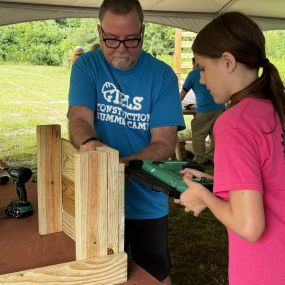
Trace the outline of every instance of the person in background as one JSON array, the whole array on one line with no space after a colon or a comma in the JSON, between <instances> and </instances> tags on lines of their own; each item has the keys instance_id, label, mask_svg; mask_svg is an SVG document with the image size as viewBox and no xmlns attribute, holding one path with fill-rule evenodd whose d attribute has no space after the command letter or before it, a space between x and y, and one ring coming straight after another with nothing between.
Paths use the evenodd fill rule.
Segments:
<instances>
[{"instance_id":1,"label":"person in background","mask_svg":"<svg viewBox=\"0 0 285 285\"><path fill-rule=\"evenodd\" d=\"M192 58L193 70L189 72L186 78L180 93L181 102L188 92L192 89L195 95L196 107L196 113L193 118L191 122L192 140L192 144L193 152L195 156L193 160L198 163L202 164L213 163L214 144L214 140L212 131L215 121L225 108L225 104L217 104L210 93L207 89L205 85L200 83L200 69L196 66L194 57ZM207 152L206 150L206 139L209 135L211 143Z\"/></svg>"},{"instance_id":2,"label":"person in background","mask_svg":"<svg viewBox=\"0 0 285 285\"><path fill-rule=\"evenodd\" d=\"M76 46L74 49L74 53L71 59L71 63L74 64L78 57L84 53L85 52L83 47L79 46Z\"/></svg>"},{"instance_id":3,"label":"person in background","mask_svg":"<svg viewBox=\"0 0 285 285\"><path fill-rule=\"evenodd\" d=\"M202 177L204 174L191 169L186 169L182 172L185 181L189 187L175 202L184 206L187 212L192 211L196 217L207 207L221 223L225 225L228 231L229 243L229 285L254 285L285 284L285 273L284 269L285 259L285 190L285 100L284 85L276 68L266 56L264 35L256 23L248 17L240 13L231 12L220 15L202 29L198 34L192 46L196 62L201 70L201 82L207 86L217 103L229 103L229 107L217 120L214 127L215 146L214 195L201 185L192 181L193 175Z\"/></svg>"},{"instance_id":4,"label":"person in background","mask_svg":"<svg viewBox=\"0 0 285 285\"><path fill-rule=\"evenodd\" d=\"M101 44L100 46L100 43L95 43L91 45L90 50L91 51L93 51L99 48L100 48Z\"/></svg>"},{"instance_id":5,"label":"person in background","mask_svg":"<svg viewBox=\"0 0 285 285\"><path fill-rule=\"evenodd\" d=\"M141 6L138 0L104 0L99 10L99 20L98 31L100 39L101 48L86 53L78 58L73 66L70 81L68 118L69 122L69 133L72 142L81 152L95 150L100 146L107 145L119 151L121 160L127 165L129 161L134 159L145 160L165 160L173 155L176 142L177 130L185 128L179 94L177 77L170 67L142 50L144 34L143 14ZM172 284L169 276L171 265L168 244L168 196L161 192L156 192L137 181L126 181L125 190L125 248L134 261L164 284Z\"/></svg>"}]
</instances>

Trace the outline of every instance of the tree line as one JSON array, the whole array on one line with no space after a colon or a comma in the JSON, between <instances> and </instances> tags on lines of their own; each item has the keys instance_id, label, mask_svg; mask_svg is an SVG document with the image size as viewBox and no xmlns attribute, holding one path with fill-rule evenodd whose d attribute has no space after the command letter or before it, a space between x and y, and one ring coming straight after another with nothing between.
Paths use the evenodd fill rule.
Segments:
<instances>
[{"instance_id":1,"label":"tree line","mask_svg":"<svg viewBox=\"0 0 285 285\"><path fill-rule=\"evenodd\" d=\"M87 51L94 43L99 42L97 29L98 19L62 19L58 20L49 20L23 23L0 27L0 62L20 62L41 65L60 65L67 64L73 52L74 47L79 45L84 47ZM145 50L156 56L162 55L173 54L174 48L174 28L170 27L147 23L145 28L144 47Z\"/></svg>"},{"instance_id":2,"label":"tree line","mask_svg":"<svg viewBox=\"0 0 285 285\"><path fill-rule=\"evenodd\" d=\"M69 64L69 60L72 55L74 47L80 45L87 50L95 43L99 41L97 29L98 19L61 19L57 20L49 20L23 23L0 27L0 62L7 62L28 63L40 65L52 65L56 66ZM174 37L175 29L171 27L148 23L146 23L144 42L144 49L155 56L173 55L174 50ZM285 31L271 31L264 33L267 41L266 47L268 55L273 58L280 59L285 59Z\"/></svg>"}]
</instances>

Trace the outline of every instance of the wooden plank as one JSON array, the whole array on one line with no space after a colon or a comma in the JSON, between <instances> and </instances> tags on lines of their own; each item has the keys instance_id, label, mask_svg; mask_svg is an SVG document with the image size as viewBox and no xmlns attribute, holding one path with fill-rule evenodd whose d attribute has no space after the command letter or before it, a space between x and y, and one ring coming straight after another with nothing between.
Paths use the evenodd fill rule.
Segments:
<instances>
[{"instance_id":1,"label":"wooden plank","mask_svg":"<svg viewBox=\"0 0 285 285\"><path fill-rule=\"evenodd\" d=\"M79 152L71 143L71 142L65 139L61 139L62 151L61 163L62 167L62 196L63 206L62 219L63 225L62 227L64 232L75 241L75 185L74 181L75 173L75 166L74 155Z\"/></svg>"},{"instance_id":2,"label":"wooden plank","mask_svg":"<svg viewBox=\"0 0 285 285\"><path fill-rule=\"evenodd\" d=\"M110 150L109 148L108 157L108 214L108 254L115 253L119 253L119 234L118 236L119 228L119 152L116 150Z\"/></svg>"},{"instance_id":3,"label":"wooden plank","mask_svg":"<svg viewBox=\"0 0 285 285\"><path fill-rule=\"evenodd\" d=\"M93 151L75 154L75 214L76 236L76 259L78 260L95 257L96 256L102 256L107 254L107 190L107 155L105 152Z\"/></svg>"},{"instance_id":4,"label":"wooden plank","mask_svg":"<svg viewBox=\"0 0 285 285\"><path fill-rule=\"evenodd\" d=\"M188 31L182 31L182 37L184 38L191 37L191 39L194 39L196 37L197 33L192 32Z\"/></svg>"},{"instance_id":5,"label":"wooden plank","mask_svg":"<svg viewBox=\"0 0 285 285\"><path fill-rule=\"evenodd\" d=\"M192 69L192 62L183 62L181 65L181 69L190 69L188 70Z\"/></svg>"},{"instance_id":6,"label":"wooden plank","mask_svg":"<svg viewBox=\"0 0 285 285\"><path fill-rule=\"evenodd\" d=\"M192 61L185 61L186 58L186 60L192 58L193 56L191 49L193 41L196 35L196 33L189 32L187 31L183 31L180 29L175 29L175 39L174 66L174 70L177 75L178 79L179 87L181 89L183 85L185 77L188 73L192 67Z\"/></svg>"},{"instance_id":7,"label":"wooden plank","mask_svg":"<svg viewBox=\"0 0 285 285\"><path fill-rule=\"evenodd\" d=\"M111 285L121 283L127 281L127 253L120 253L112 255L84 260L71 262L55 265L24 271L4 275L0 275L0 283L3 285L19 284L23 285L38 284L57 284L80 285L84 284L105 285Z\"/></svg>"},{"instance_id":8,"label":"wooden plank","mask_svg":"<svg viewBox=\"0 0 285 285\"><path fill-rule=\"evenodd\" d=\"M119 153L117 150L107 147L100 147L96 150L105 152L107 155L107 173L108 195L107 199L108 203L108 220L107 227L108 233L107 231L108 254L119 253L119 237L118 233L119 229L119 173Z\"/></svg>"},{"instance_id":9,"label":"wooden plank","mask_svg":"<svg viewBox=\"0 0 285 285\"><path fill-rule=\"evenodd\" d=\"M38 204L39 233L43 235L51 233L62 231L62 198L61 165L61 131L59 125L43 125L36 127L37 137L37 169L38 173L37 178Z\"/></svg>"},{"instance_id":10,"label":"wooden plank","mask_svg":"<svg viewBox=\"0 0 285 285\"><path fill-rule=\"evenodd\" d=\"M186 41L182 40L181 42L181 46L182 50L184 48L191 48L193 43L193 41Z\"/></svg>"},{"instance_id":11,"label":"wooden plank","mask_svg":"<svg viewBox=\"0 0 285 285\"><path fill-rule=\"evenodd\" d=\"M180 69L181 59L180 55L181 53L181 46L182 34L182 30L177 28L175 28L175 39L174 56L174 71L177 73L179 73L181 68ZM179 80L179 77L178 78Z\"/></svg>"},{"instance_id":12,"label":"wooden plank","mask_svg":"<svg viewBox=\"0 0 285 285\"><path fill-rule=\"evenodd\" d=\"M181 53L181 58L184 59L192 59L193 57L193 53L192 52L189 52L185 53Z\"/></svg>"},{"instance_id":13,"label":"wooden plank","mask_svg":"<svg viewBox=\"0 0 285 285\"><path fill-rule=\"evenodd\" d=\"M63 201L63 210L73 217L75 217L75 187L74 182L73 182L68 179L64 177L62 179L62 183Z\"/></svg>"},{"instance_id":14,"label":"wooden plank","mask_svg":"<svg viewBox=\"0 0 285 285\"><path fill-rule=\"evenodd\" d=\"M80 152L67 140L63 139L61 140L62 148L62 175L67 178L71 181L74 182L74 154Z\"/></svg>"},{"instance_id":15,"label":"wooden plank","mask_svg":"<svg viewBox=\"0 0 285 285\"><path fill-rule=\"evenodd\" d=\"M119 190L119 203L118 207L119 217L119 233L118 231L119 239L119 252L124 252L124 244L125 224L125 164L121 163L119 165L119 184L118 182Z\"/></svg>"},{"instance_id":16,"label":"wooden plank","mask_svg":"<svg viewBox=\"0 0 285 285\"><path fill-rule=\"evenodd\" d=\"M69 213L64 210L63 211L63 217L62 215L63 223L63 232L67 235L72 239L75 241L76 241L75 232L75 217L71 216Z\"/></svg>"},{"instance_id":17,"label":"wooden plank","mask_svg":"<svg viewBox=\"0 0 285 285\"><path fill-rule=\"evenodd\" d=\"M62 179L63 202L62 223L63 223L62 228L63 232L64 232L70 237L74 240L75 240L75 188L74 183L68 179L63 176Z\"/></svg>"}]
</instances>

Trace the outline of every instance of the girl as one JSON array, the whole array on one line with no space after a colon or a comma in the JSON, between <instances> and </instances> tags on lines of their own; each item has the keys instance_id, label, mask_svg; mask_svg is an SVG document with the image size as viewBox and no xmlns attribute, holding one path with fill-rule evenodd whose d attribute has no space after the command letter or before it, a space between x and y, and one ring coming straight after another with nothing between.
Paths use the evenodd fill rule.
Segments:
<instances>
[{"instance_id":1,"label":"girl","mask_svg":"<svg viewBox=\"0 0 285 285\"><path fill-rule=\"evenodd\" d=\"M233 12L220 15L202 29L195 39L192 47L196 62L201 70L201 83L206 84L216 103L229 103L229 109L222 114L217 120L214 127L215 146L214 195L200 184L191 181L192 176L203 176L203 173L190 169L183 170L184 180L189 187L175 202L184 206L186 212L192 211L197 217L207 206L215 217L225 225L228 231L229 243L229 284L234 285L278 285L285 284L285 150L284 142L285 124L285 103L284 86L274 65L266 58L264 37L260 29L255 22L243 14ZM259 68L262 68L262 73L259 77Z\"/></svg>"}]
</instances>

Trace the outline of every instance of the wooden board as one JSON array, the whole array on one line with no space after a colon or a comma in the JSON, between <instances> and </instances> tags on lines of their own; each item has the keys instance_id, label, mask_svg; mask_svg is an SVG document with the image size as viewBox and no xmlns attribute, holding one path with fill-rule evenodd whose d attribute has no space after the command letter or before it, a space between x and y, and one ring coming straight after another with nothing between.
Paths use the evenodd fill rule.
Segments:
<instances>
[{"instance_id":1,"label":"wooden board","mask_svg":"<svg viewBox=\"0 0 285 285\"><path fill-rule=\"evenodd\" d=\"M61 170L61 133L59 125L47 125L45 126L37 126L36 130L37 132L37 170L38 194L39 216L38 214L39 222L39 232L41 235L62 231L62 193Z\"/></svg>"},{"instance_id":2,"label":"wooden board","mask_svg":"<svg viewBox=\"0 0 285 285\"><path fill-rule=\"evenodd\" d=\"M125 282L127 279L126 263L127 264L127 253L120 253L118 254L84 260L55 265L19 272L2 275L0 275L0 282L2 285L7 284L13 284L30 285L35 283L44 284L65 284L72 285L79 284L108 285L117 284L121 282Z\"/></svg>"}]
</instances>

